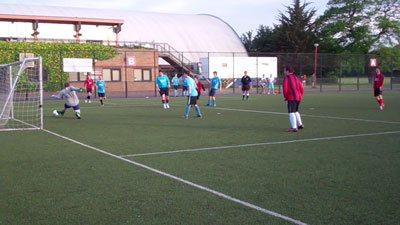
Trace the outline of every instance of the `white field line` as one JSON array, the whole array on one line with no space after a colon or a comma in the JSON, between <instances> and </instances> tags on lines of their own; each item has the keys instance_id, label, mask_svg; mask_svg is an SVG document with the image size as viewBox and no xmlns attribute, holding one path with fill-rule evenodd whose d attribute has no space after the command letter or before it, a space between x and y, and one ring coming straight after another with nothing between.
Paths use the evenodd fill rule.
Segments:
<instances>
[{"instance_id":1,"label":"white field line","mask_svg":"<svg viewBox=\"0 0 400 225\"><path fill-rule=\"evenodd\" d=\"M117 107L121 108L126 107L143 107L156 106L160 106L161 109L162 107L162 103L145 103L141 104L137 103L114 103L106 102L103 104L108 105L112 105L113 107ZM92 103L79 104L82 106L83 105L85 106L84 109L91 108L99 108L100 106L99 104L95 103L92 102ZM171 108L172 107L177 106L186 106L185 104L175 103L170 103ZM88 105L88 104L92 104L93 105Z\"/></svg>"},{"instance_id":2,"label":"white field line","mask_svg":"<svg viewBox=\"0 0 400 225\"><path fill-rule=\"evenodd\" d=\"M339 136L326 137L314 138L307 139L291 140L287 141L267 142L263 143L243 144L237 145L223 146L200 148L193 149L179 150L163 152L144 153L138 154L122 155L119 157L131 157L146 156L153 155L170 154L188 152L202 151L211 150L227 149L234 148L249 147L256 146L271 145L286 144L304 142L318 141L327 140L340 139L358 137L372 136L379 135L396 134L400 134L400 131L390 131L386 132L373 133L365 134L358 134Z\"/></svg>"},{"instance_id":3,"label":"white field line","mask_svg":"<svg viewBox=\"0 0 400 225\"><path fill-rule=\"evenodd\" d=\"M83 143L67 137L45 129L43 131L58 137L74 143L90 149L112 157L126 162L145 169L158 174L186 184L188 185L202 190L213 194L228 200L238 203L242 205L256 210L263 213L291 222L295 224L304 225L308 225L305 223L291 218L273 211L269 210L263 208L247 202L241 200L222 193L211 189L201 185L196 184L192 182L178 177L162 171L153 168L137 162L130 160L124 158L89 145Z\"/></svg>"},{"instance_id":4,"label":"white field line","mask_svg":"<svg viewBox=\"0 0 400 225\"><path fill-rule=\"evenodd\" d=\"M354 118L339 117L327 116L309 115L305 114L301 114L301 116L307 117L320 118L331 119L344 120L348 120L364 122L384 123L393 124L400 124L400 122L389 121L375 120L362 119ZM284 115L288 115L288 113L275 112L265 111L249 110L241 109L221 108L214 108L217 110L235 111L242 112L247 112L258 113L269 114Z\"/></svg>"}]
</instances>

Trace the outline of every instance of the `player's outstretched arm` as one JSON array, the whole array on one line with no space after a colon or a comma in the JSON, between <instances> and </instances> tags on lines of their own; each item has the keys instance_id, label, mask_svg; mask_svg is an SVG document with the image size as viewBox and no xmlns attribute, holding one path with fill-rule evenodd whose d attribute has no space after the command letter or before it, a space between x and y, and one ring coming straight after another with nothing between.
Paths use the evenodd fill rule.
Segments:
<instances>
[{"instance_id":1,"label":"player's outstretched arm","mask_svg":"<svg viewBox=\"0 0 400 225\"><path fill-rule=\"evenodd\" d=\"M61 91L56 95L51 95L51 99L52 98L62 99L61 98L63 94L63 91Z\"/></svg>"},{"instance_id":2,"label":"player's outstretched arm","mask_svg":"<svg viewBox=\"0 0 400 225\"><path fill-rule=\"evenodd\" d=\"M76 88L72 86L69 88L73 91L82 91L82 88Z\"/></svg>"}]
</instances>

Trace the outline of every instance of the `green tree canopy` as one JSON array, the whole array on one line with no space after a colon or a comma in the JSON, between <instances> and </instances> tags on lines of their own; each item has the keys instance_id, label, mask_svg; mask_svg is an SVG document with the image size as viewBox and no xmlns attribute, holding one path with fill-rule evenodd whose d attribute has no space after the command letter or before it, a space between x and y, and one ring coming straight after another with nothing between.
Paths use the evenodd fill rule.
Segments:
<instances>
[{"instance_id":1,"label":"green tree canopy","mask_svg":"<svg viewBox=\"0 0 400 225\"><path fill-rule=\"evenodd\" d=\"M309 2L305 2L301 4L300 0L293 0L293 4L290 6L286 6L286 14L280 12L279 17L279 24L275 27L277 31L277 36L276 40L279 47L279 51L283 52L298 53L303 53L310 52L314 49L314 45L316 38L315 30L316 26L314 16L315 18L316 10L313 8L308 8L310 4Z\"/></svg>"},{"instance_id":2,"label":"green tree canopy","mask_svg":"<svg viewBox=\"0 0 400 225\"><path fill-rule=\"evenodd\" d=\"M316 28L315 17L316 10L313 8L309 8L310 3L306 2L302 3L298 0L293 0L293 4L286 7L285 13L281 12L279 14L278 24L275 24L273 28L264 25L260 25L255 35L250 31L242 35L241 39L246 48L250 52L254 51L261 52L285 52L292 53L309 52L313 51L316 38L315 32Z\"/></svg>"},{"instance_id":3,"label":"green tree canopy","mask_svg":"<svg viewBox=\"0 0 400 225\"><path fill-rule=\"evenodd\" d=\"M388 46L395 46L399 41L400 26L399 19L400 4L398 0L330 0L328 3L328 8L322 16L318 19L319 27L319 35L322 52L337 53L347 52L356 53L361 53L366 54L383 45Z\"/></svg>"}]
</instances>

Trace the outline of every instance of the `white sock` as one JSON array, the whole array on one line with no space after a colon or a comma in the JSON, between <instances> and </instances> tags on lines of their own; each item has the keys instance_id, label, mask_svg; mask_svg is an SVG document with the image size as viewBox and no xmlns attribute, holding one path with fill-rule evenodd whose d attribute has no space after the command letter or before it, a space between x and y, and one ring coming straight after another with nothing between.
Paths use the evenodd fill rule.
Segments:
<instances>
[{"instance_id":1,"label":"white sock","mask_svg":"<svg viewBox=\"0 0 400 225\"><path fill-rule=\"evenodd\" d=\"M296 123L296 117L295 113L289 113L289 117L291 126L294 130L295 129L297 128Z\"/></svg>"},{"instance_id":2,"label":"white sock","mask_svg":"<svg viewBox=\"0 0 400 225\"><path fill-rule=\"evenodd\" d=\"M296 112L295 114L297 123L297 126L301 126L302 124L301 117L299 113L300 112Z\"/></svg>"}]
</instances>

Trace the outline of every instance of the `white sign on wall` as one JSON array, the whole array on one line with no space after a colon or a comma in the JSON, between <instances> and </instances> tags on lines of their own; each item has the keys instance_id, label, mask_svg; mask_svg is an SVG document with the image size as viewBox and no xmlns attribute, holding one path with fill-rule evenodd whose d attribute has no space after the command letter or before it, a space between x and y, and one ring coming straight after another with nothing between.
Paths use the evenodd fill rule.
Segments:
<instances>
[{"instance_id":1,"label":"white sign on wall","mask_svg":"<svg viewBox=\"0 0 400 225\"><path fill-rule=\"evenodd\" d=\"M133 67L136 66L136 56L128 56L126 59L127 66Z\"/></svg>"},{"instance_id":2,"label":"white sign on wall","mask_svg":"<svg viewBox=\"0 0 400 225\"><path fill-rule=\"evenodd\" d=\"M64 72L92 72L93 70L93 59L83 58L64 58L63 61L63 68Z\"/></svg>"},{"instance_id":3,"label":"white sign on wall","mask_svg":"<svg viewBox=\"0 0 400 225\"><path fill-rule=\"evenodd\" d=\"M264 73L266 78L271 75L276 79L278 72L278 61L277 57L214 57L208 58L201 58L200 60L203 66L203 72L202 74L206 77L212 76L213 71L217 71L219 77L223 79L240 78L244 75L244 71L247 71L247 74L252 78L261 78Z\"/></svg>"}]
</instances>

